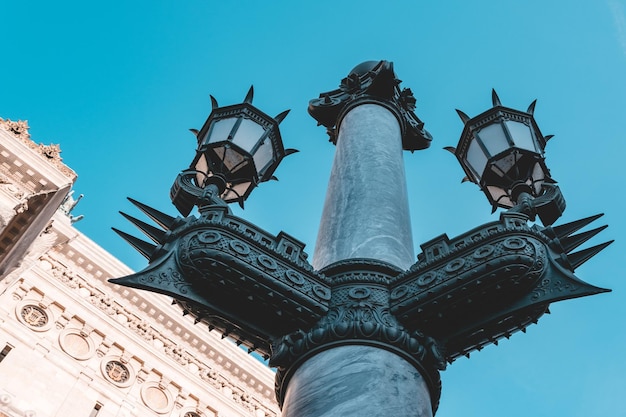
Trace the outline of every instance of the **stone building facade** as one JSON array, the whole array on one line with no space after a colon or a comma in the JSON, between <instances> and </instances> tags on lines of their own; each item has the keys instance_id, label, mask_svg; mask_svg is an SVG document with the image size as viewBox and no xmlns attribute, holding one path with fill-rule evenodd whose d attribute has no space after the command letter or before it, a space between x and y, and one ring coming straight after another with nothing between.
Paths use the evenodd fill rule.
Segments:
<instances>
[{"instance_id":1,"label":"stone building facade","mask_svg":"<svg viewBox=\"0 0 626 417\"><path fill-rule=\"evenodd\" d=\"M280 414L274 398L274 375L271 370L216 332L196 325L164 296L108 284L108 278L128 275L131 270L76 229L70 212L75 204L70 191L77 175L61 161L59 146L38 145L30 139L27 123L0 119L0 417L115 417L119 416L208 417L272 417Z\"/></svg>"}]
</instances>

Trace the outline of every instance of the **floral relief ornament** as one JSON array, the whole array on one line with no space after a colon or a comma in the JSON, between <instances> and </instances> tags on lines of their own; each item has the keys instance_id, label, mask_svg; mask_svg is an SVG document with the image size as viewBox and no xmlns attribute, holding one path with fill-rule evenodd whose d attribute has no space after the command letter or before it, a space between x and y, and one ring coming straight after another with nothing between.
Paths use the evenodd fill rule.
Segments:
<instances>
[{"instance_id":1,"label":"floral relief ornament","mask_svg":"<svg viewBox=\"0 0 626 417\"><path fill-rule=\"evenodd\" d=\"M30 135L28 131L29 130L28 121L24 120L12 121L10 119L6 119L0 118L0 127L2 127L6 130L21 138L30 139Z\"/></svg>"},{"instance_id":2,"label":"floral relief ornament","mask_svg":"<svg viewBox=\"0 0 626 417\"><path fill-rule=\"evenodd\" d=\"M21 316L25 322L29 325L33 327L41 327L45 326L48 322L48 316L45 312L41 307L30 304L23 307L21 311Z\"/></svg>"},{"instance_id":3,"label":"floral relief ornament","mask_svg":"<svg viewBox=\"0 0 626 417\"><path fill-rule=\"evenodd\" d=\"M109 361L105 367L106 376L114 382L119 383L124 383L128 381L130 377L130 373L128 369L125 365L118 361Z\"/></svg>"}]
</instances>

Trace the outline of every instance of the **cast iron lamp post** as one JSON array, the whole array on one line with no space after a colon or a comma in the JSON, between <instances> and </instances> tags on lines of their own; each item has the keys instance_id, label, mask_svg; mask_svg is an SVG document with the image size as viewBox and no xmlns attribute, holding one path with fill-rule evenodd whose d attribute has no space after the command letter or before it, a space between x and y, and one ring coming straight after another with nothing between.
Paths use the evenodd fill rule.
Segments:
<instances>
[{"instance_id":1,"label":"cast iron lamp post","mask_svg":"<svg viewBox=\"0 0 626 417\"><path fill-rule=\"evenodd\" d=\"M612 242L571 252L606 227L574 234L601 215L551 227L566 206L559 190L553 185L543 157L545 142L531 113L502 107L494 93L494 108L472 119L459 112L466 125L455 152L470 180L479 184L493 205L507 208L497 221L484 224L450 240L445 234L421 245L422 251L414 261L402 153L427 148L432 138L414 112L415 100L409 89L401 90L391 63L382 61L361 63L334 89L309 102L309 113L326 129L337 148L313 261L310 265L302 243L281 231L276 237L231 214L225 201L243 201L258 182L269 179L284 154L276 119L250 117L248 105L219 108L213 99L214 109L198 135L199 147L189 170L180 175L172 188L172 200L185 218L173 217L131 199L160 229L128 215L124 215L154 241L154 245L117 231L150 261L143 271L111 282L170 295L186 314L270 359L270 366L277 367L276 396L285 417L350 416L432 416L437 408L441 391L439 371L455 360L537 322L552 302L609 291L580 281L573 270ZM271 137L272 157L259 163L256 151L264 146ZM242 129L236 125L240 119L257 121ZM529 223L538 214L545 226ZM199 207L199 217L188 214L194 205Z\"/></svg>"}]
</instances>

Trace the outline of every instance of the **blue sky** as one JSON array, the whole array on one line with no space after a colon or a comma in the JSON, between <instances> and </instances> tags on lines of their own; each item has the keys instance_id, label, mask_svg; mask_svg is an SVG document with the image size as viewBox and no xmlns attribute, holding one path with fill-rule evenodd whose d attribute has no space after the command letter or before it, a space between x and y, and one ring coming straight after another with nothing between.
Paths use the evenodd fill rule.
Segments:
<instances>
[{"instance_id":1,"label":"blue sky","mask_svg":"<svg viewBox=\"0 0 626 417\"><path fill-rule=\"evenodd\" d=\"M562 223L604 211L609 228L589 244L616 239L614 244L576 271L579 278L614 292L555 304L537 326L451 365L443 374L443 395L438 417L477 416L626 416L626 281L621 266L626 232L623 169L626 152L626 0L483 1L318 1L313 2L184 0L178 1L88 2L13 1L2 4L0 118L28 119L35 142L60 143L64 161L79 174L75 194L86 194L74 213L86 216L76 227L136 270L147 263L110 230L111 226L134 232L116 211L138 214L126 199L127 195L175 215L167 193L177 173L188 166L194 154L195 139L187 128L200 128L210 111L209 93L223 105L241 103L250 85L256 87L254 104L270 115L293 109L280 127L285 145L301 151L285 160L275 173L281 181L262 184L237 214L275 234L282 230L304 241L312 254L334 150L325 133L305 111L309 100L335 87L351 68L364 60L392 60L399 77L417 96L417 113L434 137L432 148L405 156L415 246L445 232L452 237L495 218L485 197L474 184L459 182L464 174L453 156L441 148L456 144L463 128L454 108L473 116L491 107L490 91L495 87L504 105L525 110L532 100L538 99L535 116L543 133L556 135L547 146L547 162L568 203Z\"/></svg>"}]
</instances>

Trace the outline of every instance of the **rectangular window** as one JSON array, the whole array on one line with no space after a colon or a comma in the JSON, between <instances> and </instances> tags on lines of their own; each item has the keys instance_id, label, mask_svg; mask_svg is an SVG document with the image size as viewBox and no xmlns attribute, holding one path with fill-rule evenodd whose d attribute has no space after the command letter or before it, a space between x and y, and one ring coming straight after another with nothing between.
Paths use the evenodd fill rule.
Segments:
<instances>
[{"instance_id":1,"label":"rectangular window","mask_svg":"<svg viewBox=\"0 0 626 417\"><path fill-rule=\"evenodd\" d=\"M89 416L90 417L95 417L97 416L99 412L102 407L102 404L98 403L96 403L94 407Z\"/></svg>"},{"instance_id":2,"label":"rectangular window","mask_svg":"<svg viewBox=\"0 0 626 417\"><path fill-rule=\"evenodd\" d=\"M12 346L7 344L0 352L0 361L1 363L4 359L9 353L13 348Z\"/></svg>"}]
</instances>

